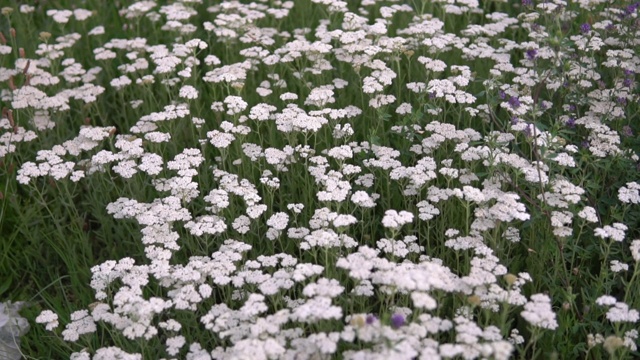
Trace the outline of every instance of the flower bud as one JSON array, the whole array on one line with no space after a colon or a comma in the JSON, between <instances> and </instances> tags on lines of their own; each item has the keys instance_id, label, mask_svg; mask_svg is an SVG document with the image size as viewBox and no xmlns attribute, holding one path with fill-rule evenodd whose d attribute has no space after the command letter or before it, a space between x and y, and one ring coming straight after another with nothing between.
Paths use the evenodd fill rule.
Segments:
<instances>
[{"instance_id":1,"label":"flower bud","mask_svg":"<svg viewBox=\"0 0 640 360\"><path fill-rule=\"evenodd\" d=\"M473 306L479 306L481 303L481 298L477 295L472 295L467 298L467 302Z\"/></svg>"},{"instance_id":2,"label":"flower bud","mask_svg":"<svg viewBox=\"0 0 640 360\"><path fill-rule=\"evenodd\" d=\"M516 275L508 273L509 274L504 275L504 279L509 286L512 286L517 280L518 279Z\"/></svg>"},{"instance_id":3,"label":"flower bud","mask_svg":"<svg viewBox=\"0 0 640 360\"><path fill-rule=\"evenodd\" d=\"M619 348L624 346L624 342L622 338L612 335L606 338L603 344L603 348L612 356L616 351Z\"/></svg>"}]
</instances>

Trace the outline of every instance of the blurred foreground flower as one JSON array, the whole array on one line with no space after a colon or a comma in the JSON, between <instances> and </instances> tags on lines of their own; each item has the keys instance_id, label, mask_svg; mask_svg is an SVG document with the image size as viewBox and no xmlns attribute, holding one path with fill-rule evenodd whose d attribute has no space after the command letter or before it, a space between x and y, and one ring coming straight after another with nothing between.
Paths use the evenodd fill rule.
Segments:
<instances>
[{"instance_id":1,"label":"blurred foreground flower","mask_svg":"<svg viewBox=\"0 0 640 360\"><path fill-rule=\"evenodd\" d=\"M18 312L24 304L24 302L11 303L10 301L6 303L0 303L0 359L5 359L10 360L22 358L19 348L20 341L19 337L27 333L29 329L29 324L27 320L19 315Z\"/></svg>"}]
</instances>

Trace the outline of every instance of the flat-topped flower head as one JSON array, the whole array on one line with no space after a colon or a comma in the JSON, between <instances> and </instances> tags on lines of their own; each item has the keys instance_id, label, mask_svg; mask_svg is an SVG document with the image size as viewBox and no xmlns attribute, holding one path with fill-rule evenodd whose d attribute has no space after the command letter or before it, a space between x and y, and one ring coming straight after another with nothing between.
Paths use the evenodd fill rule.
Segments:
<instances>
[{"instance_id":1,"label":"flat-topped flower head","mask_svg":"<svg viewBox=\"0 0 640 360\"><path fill-rule=\"evenodd\" d=\"M387 210L383 218L382 223L384 227L396 230L401 228L404 225L412 222L414 215L411 213L403 210L399 212L395 210Z\"/></svg>"}]
</instances>

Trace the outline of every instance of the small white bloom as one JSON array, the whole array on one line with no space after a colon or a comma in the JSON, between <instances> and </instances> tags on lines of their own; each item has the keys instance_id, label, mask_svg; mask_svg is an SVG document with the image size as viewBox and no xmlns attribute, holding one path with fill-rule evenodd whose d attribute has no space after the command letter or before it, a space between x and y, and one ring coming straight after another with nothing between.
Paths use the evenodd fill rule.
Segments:
<instances>
[{"instance_id":1,"label":"small white bloom","mask_svg":"<svg viewBox=\"0 0 640 360\"><path fill-rule=\"evenodd\" d=\"M197 99L199 95L198 91L192 86L190 85L184 85L179 91L179 95L181 98L192 99Z\"/></svg>"},{"instance_id":2,"label":"small white bloom","mask_svg":"<svg viewBox=\"0 0 640 360\"><path fill-rule=\"evenodd\" d=\"M40 314L36 319L36 323L42 324L46 324L46 330L51 331L58 327L59 324L58 319L58 315L50 310L45 310L40 313Z\"/></svg>"}]
</instances>

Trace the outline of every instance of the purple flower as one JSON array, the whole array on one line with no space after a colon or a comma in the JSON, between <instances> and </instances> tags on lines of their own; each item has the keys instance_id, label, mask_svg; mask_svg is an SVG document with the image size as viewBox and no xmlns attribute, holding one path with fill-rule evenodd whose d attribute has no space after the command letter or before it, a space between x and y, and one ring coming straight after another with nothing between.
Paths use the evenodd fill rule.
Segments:
<instances>
[{"instance_id":1,"label":"purple flower","mask_svg":"<svg viewBox=\"0 0 640 360\"><path fill-rule=\"evenodd\" d=\"M537 57L538 51L535 49L528 49L526 52L526 56L529 60L533 60Z\"/></svg>"},{"instance_id":2,"label":"purple flower","mask_svg":"<svg viewBox=\"0 0 640 360\"><path fill-rule=\"evenodd\" d=\"M628 125L624 125L622 130L623 134L624 135L628 137L629 137L633 136L633 132L632 128Z\"/></svg>"},{"instance_id":3,"label":"purple flower","mask_svg":"<svg viewBox=\"0 0 640 360\"><path fill-rule=\"evenodd\" d=\"M586 148L584 149L589 148L590 144L587 140L585 140L581 142L581 147Z\"/></svg>"},{"instance_id":4,"label":"purple flower","mask_svg":"<svg viewBox=\"0 0 640 360\"><path fill-rule=\"evenodd\" d=\"M571 117L567 120L566 125L567 127L571 128L575 128L575 118Z\"/></svg>"},{"instance_id":5,"label":"purple flower","mask_svg":"<svg viewBox=\"0 0 640 360\"><path fill-rule=\"evenodd\" d=\"M508 101L509 105L514 109L520 108L521 104L518 97L514 96L511 96Z\"/></svg>"},{"instance_id":6,"label":"purple flower","mask_svg":"<svg viewBox=\"0 0 640 360\"><path fill-rule=\"evenodd\" d=\"M526 128L523 131L523 133L527 138L532 136L533 132L533 126L532 124L528 124Z\"/></svg>"},{"instance_id":7,"label":"purple flower","mask_svg":"<svg viewBox=\"0 0 640 360\"><path fill-rule=\"evenodd\" d=\"M517 125L519 121L519 118L514 116L514 117L511 118L511 124L513 125Z\"/></svg>"},{"instance_id":8,"label":"purple flower","mask_svg":"<svg viewBox=\"0 0 640 360\"><path fill-rule=\"evenodd\" d=\"M368 314L366 317L366 324L370 325L374 323L377 319L377 317L376 316L372 314Z\"/></svg>"},{"instance_id":9,"label":"purple flower","mask_svg":"<svg viewBox=\"0 0 640 360\"><path fill-rule=\"evenodd\" d=\"M393 314L391 318L391 326L394 328L398 328L404 325L405 324L405 320L403 315L401 314L395 313L397 314Z\"/></svg>"},{"instance_id":10,"label":"purple flower","mask_svg":"<svg viewBox=\"0 0 640 360\"><path fill-rule=\"evenodd\" d=\"M531 0L522 0L522 6L527 7L528 7L533 5L533 1Z\"/></svg>"},{"instance_id":11,"label":"purple flower","mask_svg":"<svg viewBox=\"0 0 640 360\"><path fill-rule=\"evenodd\" d=\"M626 9L625 10L625 15L627 16L633 14L640 6L640 2L637 2L631 5L628 5Z\"/></svg>"},{"instance_id":12,"label":"purple flower","mask_svg":"<svg viewBox=\"0 0 640 360\"><path fill-rule=\"evenodd\" d=\"M616 99L616 103L617 102L622 105L625 106L627 103L627 99L624 97L619 97Z\"/></svg>"},{"instance_id":13,"label":"purple flower","mask_svg":"<svg viewBox=\"0 0 640 360\"><path fill-rule=\"evenodd\" d=\"M500 99L505 99L506 95L506 94L503 90L499 90L498 95Z\"/></svg>"},{"instance_id":14,"label":"purple flower","mask_svg":"<svg viewBox=\"0 0 640 360\"><path fill-rule=\"evenodd\" d=\"M590 24L586 23L585 23L580 26L580 31L584 34L586 34L590 32L591 31L591 27Z\"/></svg>"}]
</instances>

